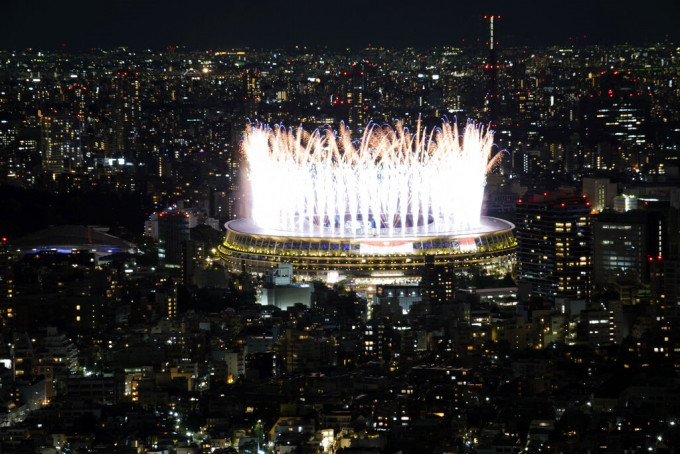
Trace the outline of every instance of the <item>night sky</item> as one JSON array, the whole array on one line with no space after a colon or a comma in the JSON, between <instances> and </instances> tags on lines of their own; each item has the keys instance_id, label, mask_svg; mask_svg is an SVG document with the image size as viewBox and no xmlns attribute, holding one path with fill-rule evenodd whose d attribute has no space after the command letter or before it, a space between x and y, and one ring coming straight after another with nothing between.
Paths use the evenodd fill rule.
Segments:
<instances>
[{"instance_id":1,"label":"night sky","mask_svg":"<svg viewBox=\"0 0 680 454\"><path fill-rule=\"evenodd\" d=\"M240 46L267 47L287 47L295 45L338 48L372 45L391 47L441 45L461 45L463 39L473 42L484 35L483 14L502 14L498 37L502 45L568 44L570 36L580 42L608 44L629 42L637 44L660 41L666 34L676 42L680 33L680 2L676 0L559 0L423 1L293 1L171 0L3 0L0 33L0 48L36 47L46 49L56 48L63 43L70 49L125 46L160 48L170 45L184 45L201 49Z\"/></svg>"}]
</instances>

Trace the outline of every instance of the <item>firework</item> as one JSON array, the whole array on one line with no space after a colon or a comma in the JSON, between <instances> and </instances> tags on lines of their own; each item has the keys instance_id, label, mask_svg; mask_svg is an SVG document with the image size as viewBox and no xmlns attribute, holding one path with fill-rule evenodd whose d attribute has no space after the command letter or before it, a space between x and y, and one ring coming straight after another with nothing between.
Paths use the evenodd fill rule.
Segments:
<instances>
[{"instance_id":1,"label":"firework","mask_svg":"<svg viewBox=\"0 0 680 454\"><path fill-rule=\"evenodd\" d=\"M417 232L445 232L470 230L478 227L487 172L497 161L492 158L493 136L489 130L478 124L468 123L460 133L456 123L443 122L441 127L428 131L419 124L413 133L398 123L393 127L369 124L360 140L352 141L348 130L342 125L338 132L330 130L307 132L302 129L287 129L282 126L248 125L242 144L248 167L252 219L260 227L305 235L364 236L402 236Z\"/></svg>"}]
</instances>

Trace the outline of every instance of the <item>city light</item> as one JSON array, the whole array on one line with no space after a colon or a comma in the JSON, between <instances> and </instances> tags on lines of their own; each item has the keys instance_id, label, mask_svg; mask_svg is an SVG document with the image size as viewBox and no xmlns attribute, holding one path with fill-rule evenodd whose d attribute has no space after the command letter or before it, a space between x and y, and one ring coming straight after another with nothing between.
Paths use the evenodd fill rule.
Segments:
<instances>
[{"instance_id":1,"label":"city light","mask_svg":"<svg viewBox=\"0 0 680 454\"><path fill-rule=\"evenodd\" d=\"M492 157L493 133L483 126L473 123L467 124L460 134L457 124L444 121L441 127L428 131L419 124L413 133L399 123L393 127L369 124L360 140L352 142L349 130L342 125L339 132L328 130L309 133L301 129L288 129L279 125L273 126L252 124L247 127L242 146L248 165L252 219L261 227L305 234L330 234L338 236L399 236L417 231L438 232L474 229L478 226L487 172L499 158Z\"/></svg>"}]
</instances>

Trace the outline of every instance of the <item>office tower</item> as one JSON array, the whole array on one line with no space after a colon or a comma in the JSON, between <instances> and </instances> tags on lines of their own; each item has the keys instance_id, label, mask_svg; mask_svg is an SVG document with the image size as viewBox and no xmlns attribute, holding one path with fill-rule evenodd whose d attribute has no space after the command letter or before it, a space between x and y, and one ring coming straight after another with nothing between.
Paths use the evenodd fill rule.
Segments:
<instances>
[{"instance_id":1,"label":"office tower","mask_svg":"<svg viewBox=\"0 0 680 454\"><path fill-rule=\"evenodd\" d=\"M592 347L596 348L605 345L620 344L623 339L623 310L621 301L609 301L600 309L596 309L581 311L577 334L579 341L588 343Z\"/></svg>"},{"instance_id":2,"label":"office tower","mask_svg":"<svg viewBox=\"0 0 680 454\"><path fill-rule=\"evenodd\" d=\"M647 142L646 124L650 115L651 103L649 94L640 87L636 86L637 82L631 77L616 73L603 75L600 79L600 85L594 94L580 98L580 116L582 128L581 135L596 147L587 165L600 170L615 170L620 171L629 166L645 164L654 164L649 157L644 157L632 151L630 147L643 147Z\"/></svg>"},{"instance_id":3,"label":"office tower","mask_svg":"<svg viewBox=\"0 0 680 454\"><path fill-rule=\"evenodd\" d=\"M593 224L593 273L594 283L600 284L613 283L620 279L633 283L650 284L653 301L660 304L670 304L675 305L680 294L679 257L680 253L679 210L666 206L649 206L644 209L628 211L624 213L603 213L598 215Z\"/></svg>"},{"instance_id":4,"label":"office tower","mask_svg":"<svg viewBox=\"0 0 680 454\"><path fill-rule=\"evenodd\" d=\"M649 262L648 257L650 253L651 235L656 232L649 230L651 220L649 214L643 211L636 210L625 213L600 213L593 222L593 283L598 284L612 284L619 280L624 280L642 283L649 283Z\"/></svg>"},{"instance_id":5,"label":"office tower","mask_svg":"<svg viewBox=\"0 0 680 454\"><path fill-rule=\"evenodd\" d=\"M540 299L550 302L558 298L586 299L590 298L590 291L592 267L591 258L592 250L591 207L585 196L555 192L528 191L516 204L516 235L518 243L519 287L523 298Z\"/></svg>"}]
</instances>

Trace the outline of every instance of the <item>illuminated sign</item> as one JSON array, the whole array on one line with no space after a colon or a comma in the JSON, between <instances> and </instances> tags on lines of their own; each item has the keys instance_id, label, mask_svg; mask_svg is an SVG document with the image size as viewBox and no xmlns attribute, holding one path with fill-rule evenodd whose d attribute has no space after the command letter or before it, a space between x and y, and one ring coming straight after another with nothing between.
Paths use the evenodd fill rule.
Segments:
<instances>
[{"instance_id":1,"label":"illuminated sign","mask_svg":"<svg viewBox=\"0 0 680 454\"><path fill-rule=\"evenodd\" d=\"M391 254L413 254L414 251L413 242L400 240L398 241L393 240L391 241L387 240L385 241L364 241L360 242L360 254L388 255Z\"/></svg>"},{"instance_id":2,"label":"illuminated sign","mask_svg":"<svg viewBox=\"0 0 680 454\"><path fill-rule=\"evenodd\" d=\"M472 237L468 238L459 238L457 241L458 244L461 252L472 252L476 250L476 246L475 239Z\"/></svg>"}]
</instances>

